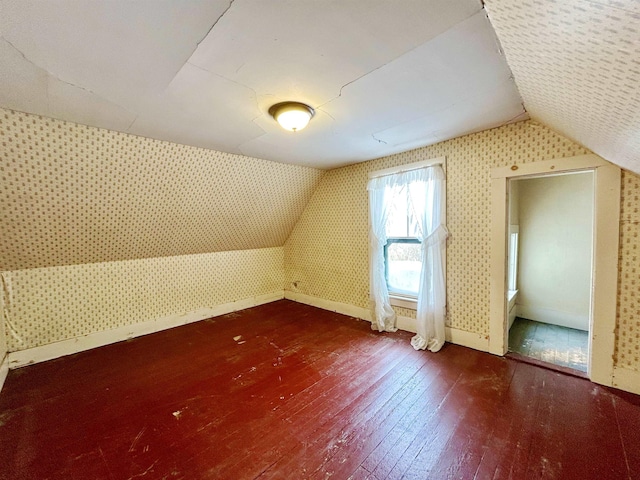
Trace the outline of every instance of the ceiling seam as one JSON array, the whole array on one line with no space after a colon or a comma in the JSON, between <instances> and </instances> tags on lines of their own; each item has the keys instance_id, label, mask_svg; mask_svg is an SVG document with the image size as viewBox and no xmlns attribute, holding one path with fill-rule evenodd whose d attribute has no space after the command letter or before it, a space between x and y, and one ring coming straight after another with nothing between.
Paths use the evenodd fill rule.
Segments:
<instances>
[{"instance_id":1,"label":"ceiling seam","mask_svg":"<svg viewBox=\"0 0 640 480\"><path fill-rule=\"evenodd\" d=\"M232 6L235 0L229 0L229 4L225 10L222 13L215 21L203 37L197 42L196 46L189 57L190 58L193 54L202 41L204 41L213 29L225 15L229 10Z\"/></svg>"},{"instance_id":2,"label":"ceiling seam","mask_svg":"<svg viewBox=\"0 0 640 480\"><path fill-rule=\"evenodd\" d=\"M186 58L185 62L182 65L171 78L166 87L168 87L185 65L189 64L195 66L188 61L191 59L201 43L204 41L213 29L220 21L229 10L233 4L235 0L230 0L228 5L226 9L222 12L203 36L197 41L195 46Z\"/></svg>"},{"instance_id":3,"label":"ceiling seam","mask_svg":"<svg viewBox=\"0 0 640 480\"><path fill-rule=\"evenodd\" d=\"M122 109L132 115L136 115L136 113L119 104L112 101L83 86L72 83L63 79L56 74L42 67L27 57L23 52L4 36L0 35L0 38L12 48L21 55L22 58L31 65L39 70L43 71L46 75L72 87L77 88L90 94L100 99L101 100L116 106ZM47 84L47 99L49 103L49 90ZM47 111L51 112L50 104Z\"/></svg>"},{"instance_id":4,"label":"ceiling seam","mask_svg":"<svg viewBox=\"0 0 640 480\"><path fill-rule=\"evenodd\" d=\"M492 21L489 10L488 11L485 4L483 0L483 8L485 16L493 32L497 48L504 59L504 61L510 73L510 78L513 82L513 84L519 96L522 100L521 104L525 113L528 113L523 97L512 69L508 58L506 53L502 46L500 39Z\"/></svg>"},{"instance_id":5,"label":"ceiling seam","mask_svg":"<svg viewBox=\"0 0 640 480\"><path fill-rule=\"evenodd\" d=\"M476 94L471 94L457 101L435 111L398 123L397 126L404 125L426 117L444 112L458 105L468 103L481 96L495 87L490 86ZM511 122L516 118L524 114L529 115L522 101L521 103L520 101L523 111L500 125L505 125ZM385 132L387 130L385 129L372 133L373 139L383 142L374 136ZM513 80L513 76L511 74L507 79L503 80L499 85L503 85ZM441 130L436 130L434 134L439 132Z\"/></svg>"},{"instance_id":6,"label":"ceiling seam","mask_svg":"<svg viewBox=\"0 0 640 480\"><path fill-rule=\"evenodd\" d=\"M371 136L373 139L379 143L381 143L387 145L388 143L389 142L376 138L375 133L372 133Z\"/></svg>"},{"instance_id":7,"label":"ceiling seam","mask_svg":"<svg viewBox=\"0 0 640 480\"><path fill-rule=\"evenodd\" d=\"M465 18L461 20L437 35L428 40L428 41L414 47L404 52L396 57L373 69L350 81L340 87L338 95L315 107L317 110L337 99L341 97L344 88L381 69L410 53L441 36L456 26L477 14L485 8L482 6Z\"/></svg>"}]
</instances>

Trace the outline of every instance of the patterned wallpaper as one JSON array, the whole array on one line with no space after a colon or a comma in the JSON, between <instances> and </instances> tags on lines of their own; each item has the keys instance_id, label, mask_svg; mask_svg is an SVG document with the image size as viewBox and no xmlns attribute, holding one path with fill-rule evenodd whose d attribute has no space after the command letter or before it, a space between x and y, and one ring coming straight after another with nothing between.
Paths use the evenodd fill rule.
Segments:
<instances>
[{"instance_id":1,"label":"patterned wallpaper","mask_svg":"<svg viewBox=\"0 0 640 480\"><path fill-rule=\"evenodd\" d=\"M439 156L447 157L448 263L448 325L480 334L488 334L489 290L489 171L494 167L587 153L585 149L534 121L521 122L396 155L325 172L162 142L0 109L0 172L3 188L0 192L0 257L6 303L9 351L19 350L78 336L281 290L284 283L287 289L362 307L368 307L367 174L371 171ZM640 324L638 235L640 231L640 176L624 171L620 259L620 283L616 358L619 365L640 369ZM398 309L400 315L415 316L412 310Z\"/></svg>"},{"instance_id":2,"label":"patterned wallpaper","mask_svg":"<svg viewBox=\"0 0 640 480\"><path fill-rule=\"evenodd\" d=\"M619 283L618 306L616 357L618 365L640 370L640 207L640 176L623 170L622 178L619 273Z\"/></svg>"},{"instance_id":3,"label":"patterned wallpaper","mask_svg":"<svg viewBox=\"0 0 640 480\"><path fill-rule=\"evenodd\" d=\"M0 270L11 270L262 248L283 245L323 173L316 169L278 163L150 139L7 110L0 109L0 232Z\"/></svg>"},{"instance_id":4,"label":"patterned wallpaper","mask_svg":"<svg viewBox=\"0 0 640 480\"><path fill-rule=\"evenodd\" d=\"M447 162L447 226L450 232L447 250L447 268L448 326L488 336L489 324L490 211L490 170L495 167L584 154L587 150L534 121L525 121L462 137L419 149L326 172L285 246L285 288L330 300L368 308L368 222L366 185L368 172L445 155ZM638 356L640 321L636 292L639 279L640 265L636 250L638 227L638 189L640 177L627 172L624 177L625 216L634 218L623 225L621 258L628 258L628 265L622 269L621 298L628 298L619 315L618 358L620 363L640 367ZM396 308L398 314L415 317L415 311ZM631 191L635 191L635 198L630 198Z\"/></svg>"},{"instance_id":5,"label":"patterned wallpaper","mask_svg":"<svg viewBox=\"0 0 640 480\"><path fill-rule=\"evenodd\" d=\"M284 275L283 246L264 249L213 253L32 269L3 273L5 311L9 351L16 351L123 326L188 312L274 292L282 291Z\"/></svg>"},{"instance_id":6,"label":"patterned wallpaper","mask_svg":"<svg viewBox=\"0 0 640 480\"><path fill-rule=\"evenodd\" d=\"M485 7L501 44L526 108L531 117L589 148L602 157L630 170L640 172L640 79L640 2L636 0L594 1L574 0L485 0Z\"/></svg>"}]
</instances>

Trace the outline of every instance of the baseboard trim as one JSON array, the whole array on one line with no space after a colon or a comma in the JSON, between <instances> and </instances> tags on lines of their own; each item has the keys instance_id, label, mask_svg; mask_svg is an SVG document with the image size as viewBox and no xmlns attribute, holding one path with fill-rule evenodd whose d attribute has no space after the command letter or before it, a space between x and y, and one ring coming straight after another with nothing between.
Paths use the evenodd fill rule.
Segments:
<instances>
[{"instance_id":1,"label":"baseboard trim","mask_svg":"<svg viewBox=\"0 0 640 480\"><path fill-rule=\"evenodd\" d=\"M0 363L0 391L1 391L7 376L9 368L8 361L8 355L5 355Z\"/></svg>"},{"instance_id":2,"label":"baseboard trim","mask_svg":"<svg viewBox=\"0 0 640 480\"><path fill-rule=\"evenodd\" d=\"M285 291L284 294L284 298L290 300L301 303L353 317L366 320L370 322L371 320L371 315L369 310L364 308L344 303L329 300L297 292Z\"/></svg>"},{"instance_id":3,"label":"baseboard trim","mask_svg":"<svg viewBox=\"0 0 640 480\"><path fill-rule=\"evenodd\" d=\"M284 291L277 291L271 293L244 299L208 308L204 308L191 312L172 315L154 320L126 326L112 330L99 332L67 340L9 353L6 361L8 369L13 369L32 364L46 361L114 343L149 334L214 317L275 301L284 298Z\"/></svg>"},{"instance_id":4,"label":"baseboard trim","mask_svg":"<svg viewBox=\"0 0 640 480\"><path fill-rule=\"evenodd\" d=\"M483 336L483 335L454 328L445 326L445 340L450 343L474 349L479 351L488 352L489 350L489 344L488 335ZM398 316L397 321L398 328L409 332L416 333L416 319L408 317Z\"/></svg>"},{"instance_id":5,"label":"baseboard trim","mask_svg":"<svg viewBox=\"0 0 640 480\"><path fill-rule=\"evenodd\" d=\"M286 299L290 300L353 317L362 319L371 322L371 314L370 310L352 305L333 301L297 292L285 291L284 295ZM476 350L489 352L489 343L488 336L448 327L445 327L445 337L447 342L471 348ZM399 329L410 332L416 333L416 320L412 318L402 316L398 316L396 325Z\"/></svg>"},{"instance_id":6,"label":"baseboard trim","mask_svg":"<svg viewBox=\"0 0 640 480\"><path fill-rule=\"evenodd\" d=\"M589 316L582 315L535 306L515 304L515 316L523 318L549 324L586 331L589 329Z\"/></svg>"},{"instance_id":7,"label":"baseboard trim","mask_svg":"<svg viewBox=\"0 0 640 480\"><path fill-rule=\"evenodd\" d=\"M633 370L622 367L614 367L613 372L612 386L625 391L640 395L640 371Z\"/></svg>"}]
</instances>

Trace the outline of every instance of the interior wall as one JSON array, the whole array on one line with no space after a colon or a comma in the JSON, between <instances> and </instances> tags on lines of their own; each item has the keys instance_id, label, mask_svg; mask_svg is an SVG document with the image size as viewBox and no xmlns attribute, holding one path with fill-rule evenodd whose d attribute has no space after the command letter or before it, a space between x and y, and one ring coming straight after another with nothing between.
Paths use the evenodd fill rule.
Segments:
<instances>
[{"instance_id":1,"label":"interior wall","mask_svg":"<svg viewBox=\"0 0 640 480\"><path fill-rule=\"evenodd\" d=\"M620 225L619 276L618 311L617 327L616 360L618 365L627 368L640 371L640 229L640 176L628 171L622 170L622 176Z\"/></svg>"},{"instance_id":2,"label":"interior wall","mask_svg":"<svg viewBox=\"0 0 640 480\"><path fill-rule=\"evenodd\" d=\"M519 206L520 238L517 309L517 315L526 319L588 331L591 299L591 276L593 237L594 194L593 173L552 176L530 179L511 180L511 184L519 185Z\"/></svg>"},{"instance_id":3,"label":"interior wall","mask_svg":"<svg viewBox=\"0 0 640 480\"><path fill-rule=\"evenodd\" d=\"M3 188L0 192L0 271L3 281L3 315L9 353L94 333L282 291L284 275L283 245L322 175L320 170L169 143L8 110L0 109L0 176Z\"/></svg>"},{"instance_id":4,"label":"interior wall","mask_svg":"<svg viewBox=\"0 0 640 480\"><path fill-rule=\"evenodd\" d=\"M6 288L5 309L9 351L13 352L69 339L175 315L180 315L236 301L282 291L284 276L283 246L273 248L110 262L20 270L2 273Z\"/></svg>"},{"instance_id":5,"label":"interior wall","mask_svg":"<svg viewBox=\"0 0 640 480\"><path fill-rule=\"evenodd\" d=\"M369 309L368 233L368 202L366 188L368 172L445 155L447 163L447 227L450 233L447 245L447 326L487 336L489 331L490 193L490 172L492 168L585 154L587 150L534 121L525 121L465 136L407 152L329 171L322 179L285 245L285 286L286 290ZM618 315L617 362L629 368L640 370L638 355L640 340L634 332L640 331L640 316L636 291L640 276L640 258L637 251L640 215L639 210L640 176L624 171L621 241L620 296L621 307ZM415 317L415 311L395 308L398 314Z\"/></svg>"}]
</instances>

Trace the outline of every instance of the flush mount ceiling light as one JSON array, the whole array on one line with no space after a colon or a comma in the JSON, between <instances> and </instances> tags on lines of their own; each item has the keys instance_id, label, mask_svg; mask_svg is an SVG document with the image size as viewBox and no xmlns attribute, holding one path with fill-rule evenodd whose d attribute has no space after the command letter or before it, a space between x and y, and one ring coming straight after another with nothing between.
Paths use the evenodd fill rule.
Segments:
<instances>
[{"instance_id":1,"label":"flush mount ceiling light","mask_svg":"<svg viewBox=\"0 0 640 480\"><path fill-rule=\"evenodd\" d=\"M296 132L305 128L315 113L314 109L305 104L297 102L288 101L276 104L270 107L268 112L280 125L283 128L287 130Z\"/></svg>"}]
</instances>

